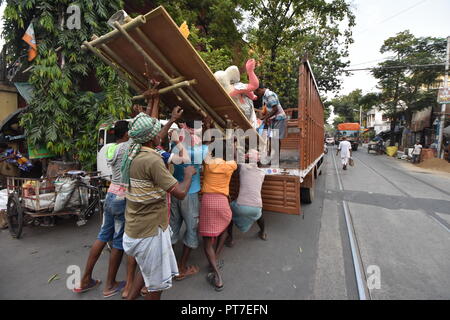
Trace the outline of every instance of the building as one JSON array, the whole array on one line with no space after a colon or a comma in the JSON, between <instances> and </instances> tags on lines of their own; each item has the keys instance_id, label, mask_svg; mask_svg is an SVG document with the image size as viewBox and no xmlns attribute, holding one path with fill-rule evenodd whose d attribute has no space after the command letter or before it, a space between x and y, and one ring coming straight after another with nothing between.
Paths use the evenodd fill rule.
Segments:
<instances>
[{"instance_id":1,"label":"building","mask_svg":"<svg viewBox=\"0 0 450 320\"><path fill-rule=\"evenodd\" d=\"M389 130L390 130L390 119L385 116L384 112L377 107L373 107L370 111L367 112L366 123L367 123L366 128L374 131L376 135L384 131Z\"/></svg>"}]
</instances>

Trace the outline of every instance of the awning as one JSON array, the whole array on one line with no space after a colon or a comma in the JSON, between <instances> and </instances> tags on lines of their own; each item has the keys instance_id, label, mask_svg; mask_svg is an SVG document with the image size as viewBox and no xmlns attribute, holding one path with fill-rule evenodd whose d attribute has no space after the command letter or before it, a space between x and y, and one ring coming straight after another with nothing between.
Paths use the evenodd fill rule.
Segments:
<instances>
[{"instance_id":1,"label":"awning","mask_svg":"<svg viewBox=\"0 0 450 320\"><path fill-rule=\"evenodd\" d=\"M18 121L18 119L22 112L23 112L28 108L21 108L17 110L16 110L6 117L0 125L0 133L4 131L3 130L8 128L9 126Z\"/></svg>"},{"instance_id":2,"label":"awning","mask_svg":"<svg viewBox=\"0 0 450 320\"><path fill-rule=\"evenodd\" d=\"M30 83L26 82L14 82L15 87L16 87L19 92L20 95L25 99L28 104L31 102L33 95L34 88L33 87Z\"/></svg>"}]
</instances>

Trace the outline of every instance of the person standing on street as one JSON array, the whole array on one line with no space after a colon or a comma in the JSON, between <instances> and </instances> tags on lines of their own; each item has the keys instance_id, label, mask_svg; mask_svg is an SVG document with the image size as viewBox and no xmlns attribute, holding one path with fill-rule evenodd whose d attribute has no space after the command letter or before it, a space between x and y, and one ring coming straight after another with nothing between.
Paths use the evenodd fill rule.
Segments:
<instances>
[{"instance_id":1,"label":"person standing on street","mask_svg":"<svg viewBox=\"0 0 450 320\"><path fill-rule=\"evenodd\" d=\"M203 144L199 136L197 138L194 128L194 121L186 121L184 128L189 134L188 145L184 146L188 161L184 163L179 162L174 164L174 171L173 175L180 184L184 181L184 171L185 167L190 165L194 166L197 172L192 178L192 182L188 194L185 199L181 200L172 195L171 200L170 213L170 225L173 233L171 239L174 246L179 240L183 240L183 249L181 258L178 266L180 275L173 279L180 281L190 276L197 274L200 270L199 266L192 265L188 265L188 261L191 251L196 249L199 245L198 234L199 212L200 208L199 193L201 190L201 183L200 172L202 168L202 164L208 153L208 146ZM183 221L186 227L184 235L180 234ZM175 147L173 152L178 153L178 147ZM207 128L210 125L208 121Z\"/></svg>"},{"instance_id":2,"label":"person standing on street","mask_svg":"<svg viewBox=\"0 0 450 320\"><path fill-rule=\"evenodd\" d=\"M231 224L228 229L228 240L229 246L233 246L233 239L232 232L233 224L243 233L247 232L256 221L260 230L258 233L259 238L266 241L267 239L267 235L265 231L265 224L264 219L262 216L262 208L263 206L261 193L262 187L265 177L265 171L257 166L260 159L258 151L254 149L249 150L248 158L250 163L239 165L239 178L240 184L238 198L231 203L231 207L233 215Z\"/></svg>"},{"instance_id":3,"label":"person standing on street","mask_svg":"<svg viewBox=\"0 0 450 320\"><path fill-rule=\"evenodd\" d=\"M416 143L413 148L412 159L412 163L420 163L420 157L422 149L423 148L421 144L419 138L418 140L417 138Z\"/></svg>"},{"instance_id":4,"label":"person standing on street","mask_svg":"<svg viewBox=\"0 0 450 320\"><path fill-rule=\"evenodd\" d=\"M106 196L104 208L103 222L97 239L94 243L90 251L83 276L81 280L80 287L72 289L76 293L82 293L97 287L102 281L92 279L93 270L107 242L112 241L112 246L106 284L102 294L107 298L115 295L123 289L127 289L131 284L124 281L118 282L115 279L122 259L123 253L122 239L124 231L125 219L125 187L121 182L121 169L122 158L126 151L129 145L128 138L128 122L124 120L115 122L114 133L117 139L116 143L109 146L107 152L107 161L112 170L112 176L111 183ZM129 270L128 279L130 279L130 273L135 271L132 266L133 261L129 261L128 268Z\"/></svg>"},{"instance_id":5,"label":"person standing on street","mask_svg":"<svg viewBox=\"0 0 450 320\"><path fill-rule=\"evenodd\" d=\"M340 142L336 155L338 155L340 151L341 155L341 159L343 167L343 170L347 170L347 167L352 156L352 147L350 142L346 140L348 139L345 136L341 139L344 140Z\"/></svg>"},{"instance_id":6,"label":"person standing on street","mask_svg":"<svg viewBox=\"0 0 450 320\"><path fill-rule=\"evenodd\" d=\"M196 172L195 168L191 166L184 168L184 179L181 184L174 178L166 167L161 156L155 149L161 143L161 138L158 134L161 128L160 121L144 113L139 113L132 121L129 128L129 135L132 141L123 158L121 170L122 174L122 182L128 185L126 196L127 201L125 213L126 220L123 241L123 247L128 256L133 256L136 260L141 272L136 275L131 291L126 299L131 300L137 298L144 284L148 292L144 299L159 300L163 291L172 287L172 277L179 274L175 256L171 243L166 191L179 199L184 199L188 193L193 176Z\"/></svg>"}]
</instances>

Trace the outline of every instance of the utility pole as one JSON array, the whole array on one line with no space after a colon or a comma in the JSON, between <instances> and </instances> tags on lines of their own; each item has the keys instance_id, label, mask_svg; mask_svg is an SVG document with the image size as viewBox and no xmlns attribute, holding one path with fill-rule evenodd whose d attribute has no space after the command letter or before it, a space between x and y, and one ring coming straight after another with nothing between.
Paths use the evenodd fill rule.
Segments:
<instances>
[{"instance_id":1,"label":"utility pole","mask_svg":"<svg viewBox=\"0 0 450 320\"><path fill-rule=\"evenodd\" d=\"M446 112L446 108L447 104L443 103L441 106L441 117L439 129L438 150L438 157L442 159L444 158L443 139L443 132L445 124ZM448 90L448 76L450 57L450 35L447 39L446 63L445 68L445 73L444 88Z\"/></svg>"}]
</instances>

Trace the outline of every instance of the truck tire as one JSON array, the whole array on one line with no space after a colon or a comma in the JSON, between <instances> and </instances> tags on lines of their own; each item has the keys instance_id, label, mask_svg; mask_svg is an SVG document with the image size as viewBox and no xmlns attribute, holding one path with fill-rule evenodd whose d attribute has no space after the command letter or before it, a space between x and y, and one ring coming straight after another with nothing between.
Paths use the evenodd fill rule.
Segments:
<instances>
[{"instance_id":1,"label":"truck tire","mask_svg":"<svg viewBox=\"0 0 450 320\"><path fill-rule=\"evenodd\" d=\"M302 188L300 189L301 193L301 202L307 204L311 204L314 200L315 195L314 188Z\"/></svg>"}]
</instances>

